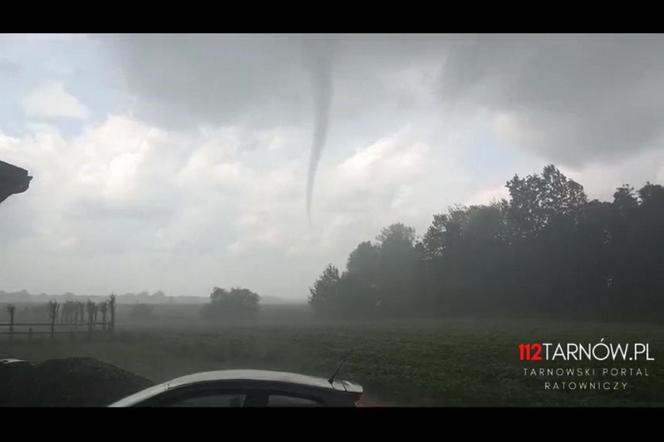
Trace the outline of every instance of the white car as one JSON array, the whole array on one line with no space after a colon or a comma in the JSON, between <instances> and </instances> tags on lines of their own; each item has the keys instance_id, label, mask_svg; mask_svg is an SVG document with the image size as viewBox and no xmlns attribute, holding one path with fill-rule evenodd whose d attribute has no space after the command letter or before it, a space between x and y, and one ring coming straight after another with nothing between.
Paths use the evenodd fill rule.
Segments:
<instances>
[{"instance_id":1,"label":"white car","mask_svg":"<svg viewBox=\"0 0 664 442\"><path fill-rule=\"evenodd\" d=\"M358 406L363 393L362 387L347 381L321 378L294 373L262 370L222 370L194 374L182 377L151 387L129 396L110 405L112 407L353 407Z\"/></svg>"}]
</instances>

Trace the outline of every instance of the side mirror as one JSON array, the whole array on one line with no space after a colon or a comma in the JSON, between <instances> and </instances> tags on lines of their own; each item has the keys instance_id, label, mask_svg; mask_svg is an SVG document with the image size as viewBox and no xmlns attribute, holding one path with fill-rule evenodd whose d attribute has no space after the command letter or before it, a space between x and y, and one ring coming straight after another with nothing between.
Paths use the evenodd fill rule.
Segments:
<instances>
[{"instance_id":1,"label":"side mirror","mask_svg":"<svg viewBox=\"0 0 664 442\"><path fill-rule=\"evenodd\" d=\"M21 168L2 161L0 161L0 203L13 194L19 194L28 190L31 181L33 177L29 175L27 170Z\"/></svg>"}]
</instances>

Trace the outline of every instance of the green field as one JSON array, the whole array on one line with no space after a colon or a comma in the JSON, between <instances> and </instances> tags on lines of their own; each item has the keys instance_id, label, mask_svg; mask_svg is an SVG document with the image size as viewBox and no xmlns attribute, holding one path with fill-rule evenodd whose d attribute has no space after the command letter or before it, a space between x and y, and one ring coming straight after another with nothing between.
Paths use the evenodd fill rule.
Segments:
<instances>
[{"instance_id":1,"label":"green field","mask_svg":"<svg viewBox=\"0 0 664 442\"><path fill-rule=\"evenodd\" d=\"M141 323L119 322L115 337L94 339L61 337L53 341L45 337L28 342L23 338L10 344L5 336L0 343L0 357L16 357L35 361L70 356L90 356L126 369L157 382L197 371L231 368L250 368L284 370L328 377L345 353L352 348L352 353L340 377L362 384L369 403L384 405L498 406L583 406L587 405L642 406L664 405L664 353L664 327L644 324L566 323L548 321L442 320L409 320L366 322L316 322L304 314L289 315L277 313L251 324L209 325L168 315ZM542 379L525 377L522 367L539 365L519 361L517 347L519 342L599 342L601 337L607 342L649 342L655 362L623 363L605 363L601 366L648 367L649 377L610 378L630 382L627 391L545 391ZM553 366L588 367L588 362L572 364L563 362ZM170 306L172 313L179 308Z\"/></svg>"}]
</instances>

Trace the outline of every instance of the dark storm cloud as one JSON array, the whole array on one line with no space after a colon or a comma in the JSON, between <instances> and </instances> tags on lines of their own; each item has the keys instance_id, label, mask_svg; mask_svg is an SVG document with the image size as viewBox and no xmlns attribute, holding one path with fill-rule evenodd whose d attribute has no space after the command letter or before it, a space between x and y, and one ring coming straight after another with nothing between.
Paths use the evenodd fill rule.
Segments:
<instances>
[{"instance_id":1,"label":"dark storm cloud","mask_svg":"<svg viewBox=\"0 0 664 442\"><path fill-rule=\"evenodd\" d=\"M231 35L122 35L109 39L122 66L126 83L131 92L137 95L139 111L152 121L183 127L208 123L231 122L235 120L254 119L264 123L274 124L298 111L298 98L306 91L300 91L299 84L308 79L302 69L302 54L295 37L260 35L251 36ZM255 112L258 107L273 110L272 118ZM278 104L280 111L272 107Z\"/></svg>"},{"instance_id":2,"label":"dark storm cloud","mask_svg":"<svg viewBox=\"0 0 664 442\"><path fill-rule=\"evenodd\" d=\"M615 35L527 35L505 36L495 36L459 38L449 51L442 76L440 96L445 103L456 105L481 106L496 112L511 114L517 130L529 134L523 146L547 157L574 165L615 159L627 153L648 148L661 133L662 113L664 109L664 40L663 36Z\"/></svg>"},{"instance_id":3,"label":"dark storm cloud","mask_svg":"<svg viewBox=\"0 0 664 442\"><path fill-rule=\"evenodd\" d=\"M660 134L661 115L664 108L664 36L656 35L341 35L317 36L282 35L198 35L194 36L133 36L118 38L116 42L129 88L136 94L145 114L181 124L248 119L259 124L313 123L311 100L317 92L309 87L305 43L315 39L322 39L335 44L320 45L315 55L323 60L334 47L334 63L330 65L330 82L335 85L331 115L335 117L334 108L355 95L363 98L361 111L369 112L397 98L389 90L398 86L400 73L423 66L441 66L438 92L433 90L443 107L458 112L488 110L496 115L509 116L513 131L521 134L515 143L549 159L575 165L618 158L627 153L650 148ZM383 79L392 73L392 84L384 85Z\"/></svg>"}]
</instances>

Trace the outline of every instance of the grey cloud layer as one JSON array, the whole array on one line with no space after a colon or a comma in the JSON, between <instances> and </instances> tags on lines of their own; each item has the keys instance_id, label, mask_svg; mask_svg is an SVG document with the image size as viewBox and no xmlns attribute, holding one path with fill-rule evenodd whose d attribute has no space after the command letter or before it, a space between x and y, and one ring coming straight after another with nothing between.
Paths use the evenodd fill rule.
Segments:
<instances>
[{"instance_id":1,"label":"grey cloud layer","mask_svg":"<svg viewBox=\"0 0 664 442\"><path fill-rule=\"evenodd\" d=\"M500 117L499 132L506 135L509 141L551 159L578 166L594 161L610 161L632 151L651 148L661 134L661 115L664 108L664 35L336 35L320 36L280 35L212 36L131 36L115 41L130 89L136 94L147 115L181 122L222 121L248 119L259 124L311 124L312 101L307 69L313 58L328 58L335 89L331 114L333 120L354 117L398 102L400 107L419 106L430 93L446 109L459 112L487 110ZM417 79L433 86L417 96ZM434 79L423 78L424 74L435 75ZM419 71L423 76L409 75Z\"/></svg>"},{"instance_id":2,"label":"grey cloud layer","mask_svg":"<svg viewBox=\"0 0 664 442\"><path fill-rule=\"evenodd\" d=\"M592 162L624 159L624 154L649 148L662 134L662 112L664 108L664 36L612 35L538 35L534 36L499 36L469 39L458 42L446 61L441 90L441 99L484 106L498 113L510 115L520 142L549 158L560 160L570 165L580 165Z\"/></svg>"}]
</instances>

